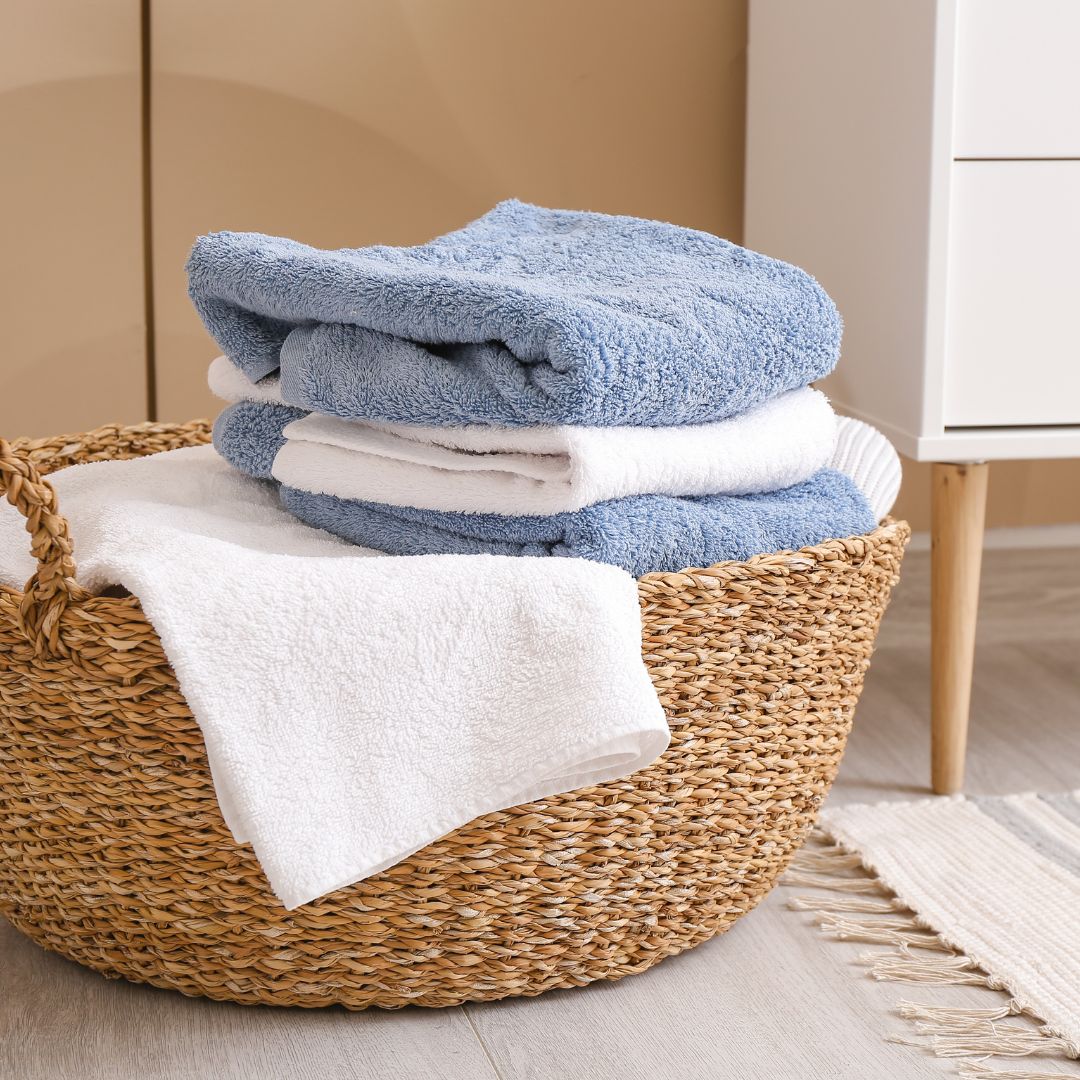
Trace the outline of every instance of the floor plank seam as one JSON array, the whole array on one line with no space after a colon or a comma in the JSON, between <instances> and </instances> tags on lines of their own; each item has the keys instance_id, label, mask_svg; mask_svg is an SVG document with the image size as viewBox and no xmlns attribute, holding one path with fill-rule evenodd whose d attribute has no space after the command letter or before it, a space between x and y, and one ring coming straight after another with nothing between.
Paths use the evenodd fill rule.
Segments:
<instances>
[{"instance_id":1,"label":"floor plank seam","mask_svg":"<svg viewBox=\"0 0 1080 1080\"><path fill-rule=\"evenodd\" d=\"M506 1080L506 1078L500 1070L475 1023L467 1004L460 1006L463 1012L473 1033L485 1055L497 1080Z\"/></svg>"}]
</instances>

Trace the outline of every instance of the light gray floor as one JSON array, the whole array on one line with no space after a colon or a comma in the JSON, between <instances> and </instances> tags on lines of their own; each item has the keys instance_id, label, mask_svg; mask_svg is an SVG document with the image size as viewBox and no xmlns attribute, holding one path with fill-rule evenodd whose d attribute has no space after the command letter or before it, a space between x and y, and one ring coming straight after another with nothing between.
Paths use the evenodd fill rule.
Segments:
<instances>
[{"instance_id":1,"label":"light gray floor","mask_svg":"<svg viewBox=\"0 0 1080 1080\"><path fill-rule=\"evenodd\" d=\"M0 1079L5 1080L292 1080L637 1080L788 1080L857 1080L956 1076L956 1065L915 1047L886 1042L887 1034L907 1030L891 1009L904 996L952 1004L989 1002L989 991L953 987L925 990L872 981L855 959L867 947L822 940L807 915L786 909L780 888L728 934L635 978L527 999L437 1011L305 1012L231 1006L103 979L33 945L0 920ZM1080 787L1080 558L1075 551L989 552L986 558L969 765L969 791L985 793ZM924 797L928 767L928 561L924 552L911 555L881 638L834 798L839 801ZM1053 1062L1035 1062L1038 1070L1056 1072Z\"/></svg>"}]
</instances>

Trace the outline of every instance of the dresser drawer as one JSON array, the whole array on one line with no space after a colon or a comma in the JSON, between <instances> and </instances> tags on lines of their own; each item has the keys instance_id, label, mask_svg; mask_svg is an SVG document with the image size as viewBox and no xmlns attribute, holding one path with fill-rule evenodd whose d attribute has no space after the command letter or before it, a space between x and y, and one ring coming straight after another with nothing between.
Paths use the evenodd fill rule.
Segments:
<instances>
[{"instance_id":1,"label":"dresser drawer","mask_svg":"<svg viewBox=\"0 0 1080 1080\"><path fill-rule=\"evenodd\" d=\"M944 413L945 426L1080 424L1080 161L995 161L954 163L948 262Z\"/></svg>"},{"instance_id":2,"label":"dresser drawer","mask_svg":"<svg viewBox=\"0 0 1080 1080\"><path fill-rule=\"evenodd\" d=\"M957 17L954 143L955 158L1003 157L1007 158L1080 157L1080 3L1075 0L958 0Z\"/></svg>"}]
</instances>

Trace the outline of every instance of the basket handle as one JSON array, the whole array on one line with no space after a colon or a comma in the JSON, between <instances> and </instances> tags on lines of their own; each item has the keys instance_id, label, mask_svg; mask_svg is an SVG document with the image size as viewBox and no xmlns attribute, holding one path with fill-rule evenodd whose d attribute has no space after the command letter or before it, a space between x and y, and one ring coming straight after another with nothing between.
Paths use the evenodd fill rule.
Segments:
<instances>
[{"instance_id":1,"label":"basket handle","mask_svg":"<svg viewBox=\"0 0 1080 1080\"><path fill-rule=\"evenodd\" d=\"M26 518L26 528L31 538L30 551L37 561L37 568L26 584L17 614L19 628L38 653L64 657L70 653L60 634L61 618L69 605L86 599L89 595L75 580L76 570L67 520L60 514L54 488L40 474L28 455L18 452L5 440L0 437L0 492Z\"/></svg>"}]
</instances>

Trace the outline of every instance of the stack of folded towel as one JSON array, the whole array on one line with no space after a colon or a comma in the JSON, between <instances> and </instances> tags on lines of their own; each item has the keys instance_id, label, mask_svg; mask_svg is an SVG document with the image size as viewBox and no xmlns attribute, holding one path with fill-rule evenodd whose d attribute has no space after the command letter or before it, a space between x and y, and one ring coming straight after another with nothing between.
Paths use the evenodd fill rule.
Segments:
<instances>
[{"instance_id":1,"label":"stack of folded towel","mask_svg":"<svg viewBox=\"0 0 1080 1080\"><path fill-rule=\"evenodd\" d=\"M199 239L188 265L195 306L226 355L211 365L210 386L230 405L215 422L214 445L225 459L248 475L277 481L282 505L302 520L365 547L401 555L433 553L578 556L619 566L635 575L700 566L868 531L890 508L899 483L899 462L885 438L855 421L838 421L825 398L807 384L829 372L839 356L840 320L826 293L805 272L703 233L662 223L590 213L548 210L510 201L463 229L418 247L321 251L286 239L223 232Z\"/></svg>"}]
</instances>

